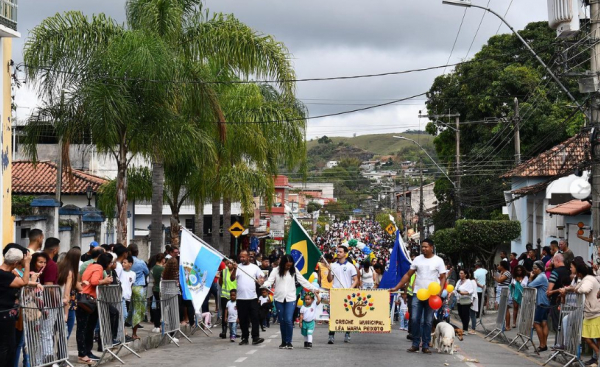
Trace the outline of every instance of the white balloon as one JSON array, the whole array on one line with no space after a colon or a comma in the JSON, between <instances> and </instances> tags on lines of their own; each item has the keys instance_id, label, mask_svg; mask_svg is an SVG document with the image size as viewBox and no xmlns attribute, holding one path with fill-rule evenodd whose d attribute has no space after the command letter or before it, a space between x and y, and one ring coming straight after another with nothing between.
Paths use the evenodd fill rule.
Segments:
<instances>
[{"instance_id":1,"label":"white balloon","mask_svg":"<svg viewBox=\"0 0 600 367\"><path fill-rule=\"evenodd\" d=\"M366 246L364 243L358 243L356 247L360 250L362 251Z\"/></svg>"}]
</instances>

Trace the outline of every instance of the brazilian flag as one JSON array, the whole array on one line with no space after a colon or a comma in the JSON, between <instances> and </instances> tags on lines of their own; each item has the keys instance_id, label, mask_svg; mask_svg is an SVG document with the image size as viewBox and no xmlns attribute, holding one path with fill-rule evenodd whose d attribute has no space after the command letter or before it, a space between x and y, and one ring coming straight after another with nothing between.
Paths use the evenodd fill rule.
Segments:
<instances>
[{"instance_id":1,"label":"brazilian flag","mask_svg":"<svg viewBox=\"0 0 600 367\"><path fill-rule=\"evenodd\" d=\"M321 253L301 224L293 216L288 236L286 252L292 256L296 267L303 276L308 280L314 271L320 258L322 255Z\"/></svg>"}]
</instances>

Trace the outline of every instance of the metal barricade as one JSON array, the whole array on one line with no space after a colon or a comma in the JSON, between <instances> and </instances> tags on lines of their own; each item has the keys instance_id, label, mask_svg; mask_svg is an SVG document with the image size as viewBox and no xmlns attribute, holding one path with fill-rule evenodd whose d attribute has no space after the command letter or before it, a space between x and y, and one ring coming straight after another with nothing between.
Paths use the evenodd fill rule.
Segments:
<instances>
[{"instance_id":1,"label":"metal barricade","mask_svg":"<svg viewBox=\"0 0 600 367\"><path fill-rule=\"evenodd\" d=\"M581 343L583 323L583 318L585 298L585 294L568 294L564 303L561 307L560 319L561 325L561 330L559 330L559 341L562 345L558 346L554 352L543 365L545 365L560 356L567 361L564 367L566 367L577 361L582 367L583 364L580 358L581 352Z\"/></svg>"},{"instance_id":2,"label":"metal barricade","mask_svg":"<svg viewBox=\"0 0 600 367\"><path fill-rule=\"evenodd\" d=\"M486 294L487 290L487 286L484 285L482 289L482 295L481 299L478 299L478 303L479 309L478 307L479 313L479 317L476 323L476 327L480 325L483 329L483 331L487 333L488 331L483 322L484 309L486 305L485 302Z\"/></svg>"},{"instance_id":3,"label":"metal barricade","mask_svg":"<svg viewBox=\"0 0 600 367\"><path fill-rule=\"evenodd\" d=\"M522 343L518 349L519 352L523 347L527 348L527 343L531 343L535 351L539 356L539 352L532 340L533 332L534 317L536 308L537 289L533 288L524 288L520 307L517 320L517 336L509 342L509 346L516 342L518 338Z\"/></svg>"},{"instance_id":4,"label":"metal barricade","mask_svg":"<svg viewBox=\"0 0 600 367\"><path fill-rule=\"evenodd\" d=\"M97 303L99 318L101 347L103 352L98 363L102 362L105 356L109 354L123 364L125 363L117 356L121 349L125 348L130 352L140 358L142 358L128 346L125 339L124 322L124 315L122 295L122 289L120 285L101 285L97 287ZM117 348L116 352L112 351Z\"/></svg>"},{"instance_id":5,"label":"metal barricade","mask_svg":"<svg viewBox=\"0 0 600 367\"><path fill-rule=\"evenodd\" d=\"M23 320L25 343L30 359L30 367L38 367L64 363L72 367L68 360L67 337L62 293L59 286L44 286L42 290L37 287L25 286L21 292L20 304Z\"/></svg>"},{"instance_id":6,"label":"metal barricade","mask_svg":"<svg viewBox=\"0 0 600 367\"><path fill-rule=\"evenodd\" d=\"M508 339L504 333L505 327L505 316L507 311L508 303L508 297L509 291L508 287L506 287L501 289L498 311L495 328L484 337L487 338L491 336L490 341L494 340L496 337L500 336L504 338L504 340L508 341Z\"/></svg>"},{"instance_id":7,"label":"metal barricade","mask_svg":"<svg viewBox=\"0 0 600 367\"><path fill-rule=\"evenodd\" d=\"M179 333L191 343L191 340L182 332L180 327L179 306L179 302L178 297L180 293L178 281L162 280L160 284L161 321L163 338L168 337L173 343L179 347L179 345L175 339L175 336Z\"/></svg>"}]
</instances>

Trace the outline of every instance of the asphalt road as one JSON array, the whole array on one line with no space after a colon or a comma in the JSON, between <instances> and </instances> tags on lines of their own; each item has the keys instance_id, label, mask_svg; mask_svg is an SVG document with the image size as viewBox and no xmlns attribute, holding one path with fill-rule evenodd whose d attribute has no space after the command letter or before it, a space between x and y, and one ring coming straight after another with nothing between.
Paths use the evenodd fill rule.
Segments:
<instances>
[{"instance_id":1,"label":"asphalt road","mask_svg":"<svg viewBox=\"0 0 600 367\"><path fill-rule=\"evenodd\" d=\"M260 335L267 340L262 345L256 346L249 345L243 346L218 338L219 328L213 329L214 333L209 338L198 332L192 338L192 344L180 337L180 348L172 344L141 353L141 359L131 356L123 356L127 366L136 367L167 366L190 367L204 366L219 367L246 366L267 367L281 367L289 365L329 367L346 365L370 367L377 366L395 366L399 364L407 366L473 367L486 366L484 367L540 366L548 355L548 351L540 357L531 354L517 353L514 348L484 340L482 334L465 336L464 341L456 343L455 355L439 354L434 350L430 356L419 353L409 353L405 350L410 347L410 342L406 338L406 332L398 330L396 324L391 334L353 334L349 344L343 343L343 334L338 334L334 345L327 345L327 330L325 325L318 325L314 335L313 349L307 350L303 348L303 339L297 326L294 330L294 350L278 350L281 341L278 325L272 325L268 330ZM106 366L121 366L116 362L108 362ZM550 366L560 366L551 362Z\"/></svg>"}]
</instances>

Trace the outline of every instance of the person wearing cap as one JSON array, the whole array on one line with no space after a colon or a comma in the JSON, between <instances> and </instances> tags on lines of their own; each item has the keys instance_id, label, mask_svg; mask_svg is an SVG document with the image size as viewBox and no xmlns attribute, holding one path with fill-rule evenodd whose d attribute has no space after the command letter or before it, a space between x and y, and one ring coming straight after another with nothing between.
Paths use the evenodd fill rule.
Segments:
<instances>
[{"instance_id":1,"label":"person wearing cap","mask_svg":"<svg viewBox=\"0 0 600 367\"><path fill-rule=\"evenodd\" d=\"M87 253L83 254L81 257L81 261L84 262L91 260L93 258L92 255L93 250L99 246L98 242L94 241L93 241L90 243L90 247Z\"/></svg>"},{"instance_id":2,"label":"person wearing cap","mask_svg":"<svg viewBox=\"0 0 600 367\"><path fill-rule=\"evenodd\" d=\"M19 289L23 287L29 283L31 253L24 254L19 248L10 248L4 255L4 262L0 267L0 363L4 366L13 366L16 353L16 321L18 317L18 309L17 300ZM23 261L24 270L22 278L18 276L13 272L19 266Z\"/></svg>"},{"instance_id":3,"label":"person wearing cap","mask_svg":"<svg viewBox=\"0 0 600 367\"><path fill-rule=\"evenodd\" d=\"M537 288L536 307L534 317L534 327L538 336L539 344L538 351L547 351L547 341L549 332L547 322L550 303L547 295L547 291L549 283L547 278L544 273L545 269L545 264L540 260L536 260L532 266L532 279L528 284L528 288Z\"/></svg>"}]
</instances>

